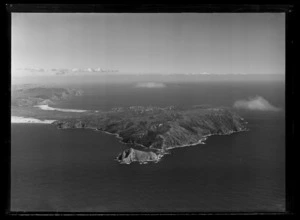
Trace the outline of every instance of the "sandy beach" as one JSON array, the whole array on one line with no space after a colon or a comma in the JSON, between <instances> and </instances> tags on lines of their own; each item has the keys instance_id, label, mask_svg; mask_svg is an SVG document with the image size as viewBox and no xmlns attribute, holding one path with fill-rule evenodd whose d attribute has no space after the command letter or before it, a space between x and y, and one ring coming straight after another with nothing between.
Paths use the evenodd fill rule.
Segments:
<instances>
[{"instance_id":1,"label":"sandy beach","mask_svg":"<svg viewBox=\"0 0 300 220\"><path fill-rule=\"evenodd\" d=\"M11 123L34 123L49 124L53 123L56 120L41 120L33 118L28 118L15 116L11 116Z\"/></svg>"},{"instance_id":2,"label":"sandy beach","mask_svg":"<svg viewBox=\"0 0 300 220\"><path fill-rule=\"evenodd\" d=\"M54 110L64 112L75 112L79 113L81 112L85 112L88 110L82 110L70 109L54 108L47 105L36 105L33 107L37 107L43 110L47 110L54 111Z\"/></svg>"}]
</instances>

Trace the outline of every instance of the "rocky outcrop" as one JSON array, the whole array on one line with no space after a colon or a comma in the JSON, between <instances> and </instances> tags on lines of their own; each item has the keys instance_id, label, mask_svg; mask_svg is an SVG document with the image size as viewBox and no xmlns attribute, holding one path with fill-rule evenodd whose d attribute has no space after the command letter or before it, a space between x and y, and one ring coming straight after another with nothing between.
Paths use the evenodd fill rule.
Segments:
<instances>
[{"instance_id":1,"label":"rocky outcrop","mask_svg":"<svg viewBox=\"0 0 300 220\"><path fill-rule=\"evenodd\" d=\"M118 155L116 159L121 163L129 164L133 162L145 163L150 162L156 162L158 161L160 157L156 153L137 150L132 148L130 148L123 151L123 152Z\"/></svg>"},{"instance_id":2,"label":"rocky outcrop","mask_svg":"<svg viewBox=\"0 0 300 220\"><path fill-rule=\"evenodd\" d=\"M73 121L71 120L69 121L63 121L65 122L58 121L54 121L53 124L57 126L57 128L63 129L78 128L86 128L85 123L80 120Z\"/></svg>"}]
</instances>

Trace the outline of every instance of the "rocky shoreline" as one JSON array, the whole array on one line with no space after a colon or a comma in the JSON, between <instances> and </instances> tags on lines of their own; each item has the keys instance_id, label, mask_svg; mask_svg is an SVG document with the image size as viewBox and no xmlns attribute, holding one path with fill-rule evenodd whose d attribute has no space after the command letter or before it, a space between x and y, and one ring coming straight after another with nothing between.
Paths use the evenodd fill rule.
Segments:
<instances>
[{"instance_id":1,"label":"rocky shoreline","mask_svg":"<svg viewBox=\"0 0 300 220\"><path fill-rule=\"evenodd\" d=\"M116 160L122 164L129 164L133 162L139 162L140 164L144 164L150 162L159 162L161 158L165 155L170 153L169 151L176 148L180 148L194 146L202 144L205 144L205 139L206 141L208 137L218 135L232 135L230 134L241 132L248 131L248 129L243 129L245 130L236 131L226 134L211 134L207 135L201 139L197 142L191 144L187 144L179 146L175 146L169 147L164 150L156 149L152 149L156 152L150 151L145 151L137 150L133 148L130 148L126 149L117 156ZM152 154L157 155L152 157L155 159L150 159L146 160L140 157L134 155L134 151L144 152L142 153L147 154L154 153ZM123 138L118 137L121 139L120 142L124 144L127 144L122 141L122 139ZM141 147L145 148L147 147L143 146ZM126 152L130 151L130 153Z\"/></svg>"},{"instance_id":2,"label":"rocky shoreline","mask_svg":"<svg viewBox=\"0 0 300 220\"><path fill-rule=\"evenodd\" d=\"M147 152L146 151L142 151L131 148L129 148L120 153L116 158L116 160L122 164L129 164L133 162L137 162L141 164L146 164L149 162L159 162L162 156L161 154L157 154L151 151Z\"/></svg>"},{"instance_id":3,"label":"rocky shoreline","mask_svg":"<svg viewBox=\"0 0 300 220\"><path fill-rule=\"evenodd\" d=\"M188 144L179 145L166 147L161 149L157 148L149 148L141 144L137 143L128 143L124 141L124 138L117 133L113 133L95 128L85 127L85 129L91 129L95 131L99 131L107 134L115 136L119 141L121 143L127 145L133 145L133 147L129 148L126 149L117 156L116 160L122 164L129 164L133 162L137 162L141 164L144 164L150 162L159 162L161 158L165 155L170 153L169 151L173 149L178 148L193 146L204 144L208 137L218 135L230 135L234 133L243 132L248 130L249 129L245 128L235 131L232 130L227 133L215 133L204 135L201 139L196 142ZM138 146L144 149L146 150L138 150L133 148L137 146ZM136 155L143 155L142 157ZM138 152L138 154L135 154L135 152ZM59 128L62 129L67 129L65 128ZM52 124L56 124L55 122ZM130 151L129 153L127 152ZM144 158L149 158L147 159Z\"/></svg>"},{"instance_id":4,"label":"rocky shoreline","mask_svg":"<svg viewBox=\"0 0 300 220\"><path fill-rule=\"evenodd\" d=\"M237 132L246 131L246 123L244 119L227 109L217 108L182 110L171 109L165 108L152 111L145 111L145 109L139 106L138 108L132 108L128 110L108 112L91 117L83 117L64 120L59 120L52 123L61 129L79 128L92 129L114 135L123 143L128 145L141 147L146 150L140 152L151 152L161 157L166 154L172 149L182 147L192 146L200 144L204 144L204 142L209 136L216 135L229 135ZM134 159L124 159L126 164L140 160L136 158Z\"/></svg>"}]
</instances>

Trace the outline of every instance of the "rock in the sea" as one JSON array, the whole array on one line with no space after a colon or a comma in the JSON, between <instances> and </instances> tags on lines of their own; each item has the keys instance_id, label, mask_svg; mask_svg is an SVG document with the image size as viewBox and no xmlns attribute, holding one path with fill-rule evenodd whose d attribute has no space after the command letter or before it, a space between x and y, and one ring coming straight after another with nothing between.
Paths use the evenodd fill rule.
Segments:
<instances>
[{"instance_id":1,"label":"rock in the sea","mask_svg":"<svg viewBox=\"0 0 300 220\"><path fill-rule=\"evenodd\" d=\"M159 160L159 156L155 153L154 152L150 152L142 151L131 148L124 150L123 152L119 154L117 158L116 158L119 162L129 164L133 162L145 163L151 161L156 162Z\"/></svg>"}]
</instances>

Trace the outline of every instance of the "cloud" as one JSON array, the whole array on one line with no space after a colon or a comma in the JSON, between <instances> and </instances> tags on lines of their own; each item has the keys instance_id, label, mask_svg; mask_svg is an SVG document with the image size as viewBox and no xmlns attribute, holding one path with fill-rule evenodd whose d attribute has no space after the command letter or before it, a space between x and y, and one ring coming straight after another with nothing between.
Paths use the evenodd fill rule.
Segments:
<instances>
[{"instance_id":1,"label":"cloud","mask_svg":"<svg viewBox=\"0 0 300 220\"><path fill-rule=\"evenodd\" d=\"M67 72L63 70L59 70L61 71L56 72L56 75L65 75L66 73Z\"/></svg>"},{"instance_id":2,"label":"cloud","mask_svg":"<svg viewBox=\"0 0 300 220\"><path fill-rule=\"evenodd\" d=\"M152 82L148 82L146 83L137 83L136 87L139 88L163 88L167 86L163 83Z\"/></svg>"},{"instance_id":3,"label":"cloud","mask_svg":"<svg viewBox=\"0 0 300 220\"><path fill-rule=\"evenodd\" d=\"M278 111L281 109L279 108L278 108L269 103L267 100L260 96L257 96L253 98L248 98L248 100L239 100L235 102L233 106L234 108L243 109L253 110L264 111Z\"/></svg>"},{"instance_id":4,"label":"cloud","mask_svg":"<svg viewBox=\"0 0 300 220\"><path fill-rule=\"evenodd\" d=\"M56 72L56 75L67 75L65 74L69 73L69 69L57 69L58 72Z\"/></svg>"}]
</instances>

